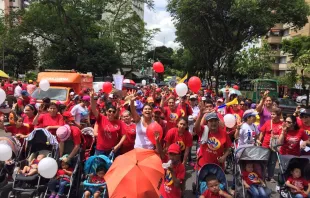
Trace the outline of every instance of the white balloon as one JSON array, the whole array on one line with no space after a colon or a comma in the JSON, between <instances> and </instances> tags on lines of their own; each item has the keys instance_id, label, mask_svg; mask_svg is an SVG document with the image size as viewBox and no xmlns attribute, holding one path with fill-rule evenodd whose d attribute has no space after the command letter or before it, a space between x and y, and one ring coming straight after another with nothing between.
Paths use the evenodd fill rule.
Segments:
<instances>
[{"instance_id":1,"label":"white balloon","mask_svg":"<svg viewBox=\"0 0 310 198\"><path fill-rule=\"evenodd\" d=\"M48 157L41 159L38 165L38 172L42 177L47 178L52 178L56 175L58 168L58 166L56 160L52 158Z\"/></svg>"},{"instance_id":2,"label":"white balloon","mask_svg":"<svg viewBox=\"0 0 310 198\"><path fill-rule=\"evenodd\" d=\"M5 101L6 97L6 94L4 90L2 89L0 89L0 104L1 104Z\"/></svg>"},{"instance_id":3,"label":"white balloon","mask_svg":"<svg viewBox=\"0 0 310 198\"><path fill-rule=\"evenodd\" d=\"M6 161L10 159L11 159L12 155L12 150L10 146L4 143L0 143L0 161Z\"/></svg>"},{"instance_id":4,"label":"white balloon","mask_svg":"<svg viewBox=\"0 0 310 198\"><path fill-rule=\"evenodd\" d=\"M48 80L41 80L39 84L40 89L44 91L46 91L50 88L50 84Z\"/></svg>"},{"instance_id":5,"label":"white balloon","mask_svg":"<svg viewBox=\"0 0 310 198\"><path fill-rule=\"evenodd\" d=\"M224 122L226 127L231 128L233 128L235 126L236 122L236 117L234 115L230 114L226 114L224 117Z\"/></svg>"},{"instance_id":6,"label":"white balloon","mask_svg":"<svg viewBox=\"0 0 310 198\"><path fill-rule=\"evenodd\" d=\"M142 80L142 85L145 86L146 84L146 80Z\"/></svg>"},{"instance_id":7,"label":"white balloon","mask_svg":"<svg viewBox=\"0 0 310 198\"><path fill-rule=\"evenodd\" d=\"M186 84L184 83L180 83L176 86L175 90L176 88L176 92L178 96L182 97L186 95L188 91L188 88Z\"/></svg>"}]
</instances>

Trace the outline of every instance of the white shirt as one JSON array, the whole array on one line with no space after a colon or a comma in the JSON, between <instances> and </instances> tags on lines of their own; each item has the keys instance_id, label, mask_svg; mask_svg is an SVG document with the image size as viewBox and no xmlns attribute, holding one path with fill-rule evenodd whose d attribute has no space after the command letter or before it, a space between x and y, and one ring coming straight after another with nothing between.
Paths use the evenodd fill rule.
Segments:
<instances>
[{"instance_id":1,"label":"white shirt","mask_svg":"<svg viewBox=\"0 0 310 198\"><path fill-rule=\"evenodd\" d=\"M244 123L243 123L240 129L239 134L238 146L246 145L251 144L249 145L254 145L255 141L255 135L256 137L259 133L259 131L256 125L254 124L248 125L250 124Z\"/></svg>"},{"instance_id":2,"label":"white shirt","mask_svg":"<svg viewBox=\"0 0 310 198\"><path fill-rule=\"evenodd\" d=\"M14 90L14 97L19 98L17 97L21 97L22 87L18 85L17 85Z\"/></svg>"},{"instance_id":3,"label":"white shirt","mask_svg":"<svg viewBox=\"0 0 310 198\"><path fill-rule=\"evenodd\" d=\"M82 107L80 104L76 104L78 105L75 105L72 109L70 113L71 113L71 115L75 117L75 122L78 124L80 124L81 119L83 119L87 118L87 116L83 116L83 114L87 113L88 111L86 107Z\"/></svg>"},{"instance_id":4,"label":"white shirt","mask_svg":"<svg viewBox=\"0 0 310 198\"><path fill-rule=\"evenodd\" d=\"M152 142L147 138L146 131L146 127L143 126L143 118L141 118L139 122L136 125L136 136L134 148L140 148L152 150L154 149L154 146ZM154 122L153 120L152 122Z\"/></svg>"}]
</instances>

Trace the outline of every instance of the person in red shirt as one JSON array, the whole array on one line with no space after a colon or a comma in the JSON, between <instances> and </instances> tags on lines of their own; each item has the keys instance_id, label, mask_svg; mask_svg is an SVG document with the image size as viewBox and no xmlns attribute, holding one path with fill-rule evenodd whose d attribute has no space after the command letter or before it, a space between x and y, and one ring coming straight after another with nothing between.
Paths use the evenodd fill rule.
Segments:
<instances>
[{"instance_id":1,"label":"person in red shirt","mask_svg":"<svg viewBox=\"0 0 310 198\"><path fill-rule=\"evenodd\" d=\"M5 129L6 132L9 132L14 136L19 139L23 139L27 137L28 136L30 132L29 127L24 125L23 121L24 121L23 117L15 115L14 120L14 124L12 125L6 126ZM21 143L23 143L23 140L20 140Z\"/></svg>"},{"instance_id":2,"label":"person in red shirt","mask_svg":"<svg viewBox=\"0 0 310 198\"><path fill-rule=\"evenodd\" d=\"M281 109L277 108L272 108L271 113L271 120L266 121L264 125L260 128L260 132L261 132L257 141L257 143L262 145L262 147L271 149L270 150L270 154L267 167L268 167L268 174L267 181L272 181L272 184L273 183L277 182L273 179L274 173L274 172L277 160L277 155L274 149L275 148L270 148L271 142L272 141L273 141L277 144L276 142L280 135L282 131L282 127L283 123L281 120L282 112L281 114Z\"/></svg>"},{"instance_id":3,"label":"person in red shirt","mask_svg":"<svg viewBox=\"0 0 310 198\"><path fill-rule=\"evenodd\" d=\"M14 90L15 88L13 84L12 85L12 81L7 80L5 84L4 85L3 90L6 92L8 104L11 109L12 107L14 102L16 102L16 98L14 96Z\"/></svg>"},{"instance_id":4,"label":"person in red shirt","mask_svg":"<svg viewBox=\"0 0 310 198\"><path fill-rule=\"evenodd\" d=\"M249 191L253 198L265 198L269 197L266 192L264 188L266 186L260 175L254 171L254 164L252 163L246 163L245 168L245 169L242 173L243 184L245 188Z\"/></svg>"},{"instance_id":5,"label":"person in red shirt","mask_svg":"<svg viewBox=\"0 0 310 198\"><path fill-rule=\"evenodd\" d=\"M235 115L237 119L237 123L240 123L242 119L244 112L242 109L241 110L238 104L234 104L231 106L226 106L226 114L231 114Z\"/></svg>"},{"instance_id":6,"label":"person in red shirt","mask_svg":"<svg viewBox=\"0 0 310 198\"><path fill-rule=\"evenodd\" d=\"M183 156L182 161L183 164L186 164L190 149L193 144L193 140L192 136L187 129L188 125L188 121L187 118L181 117L179 120L176 128L173 128L168 131L166 136L164 140L165 140L166 146L164 147L168 148L171 144L176 143L180 146L181 150L181 156Z\"/></svg>"},{"instance_id":7,"label":"person in red shirt","mask_svg":"<svg viewBox=\"0 0 310 198\"><path fill-rule=\"evenodd\" d=\"M130 112L126 110L122 114L122 118L124 130L125 130L126 138L122 145L120 149L120 154L123 154L132 150L133 149L134 149L135 140L136 136L136 124L132 122L132 118Z\"/></svg>"},{"instance_id":8,"label":"person in red shirt","mask_svg":"<svg viewBox=\"0 0 310 198\"><path fill-rule=\"evenodd\" d=\"M167 132L166 128L167 124L167 121L162 119L161 114L162 116L162 113L160 109L158 108L156 109L154 109L153 114L153 119L162 127L163 131L162 141L161 142L163 147L164 145L164 140L166 136Z\"/></svg>"},{"instance_id":9,"label":"person in red shirt","mask_svg":"<svg viewBox=\"0 0 310 198\"><path fill-rule=\"evenodd\" d=\"M301 109L300 112L300 118L302 122L302 127L305 131L305 132L309 138L310 140L310 114L309 110L303 109ZM303 142L301 146L302 150L302 155L310 155L310 152L306 152L304 149L306 148L306 144L304 143Z\"/></svg>"},{"instance_id":10,"label":"person in red shirt","mask_svg":"<svg viewBox=\"0 0 310 198\"><path fill-rule=\"evenodd\" d=\"M226 128L219 125L219 119L216 113L209 113L206 117L207 122L207 126L201 126L200 124L204 114L200 114L199 118L195 121L195 130L197 134L200 138L202 143L199 150L198 157L200 159L198 162L198 166L199 170L204 164L213 163L218 165L225 169L224 166L227 157L230 153L232 144L230 138L226 132ZM203 112L205 111L204 107L201 107L200 111Z\"/></svg>"},{"instance_id":11,"label":"person in red shirt","mask_svg":"<svg viewBox=\"0 0 310 198\"><path fill-rule=\"evenodd\" d=\"M57 105L55 103L51 103L49 104L48 113L44 114L41 114L41 112L38 113L33 122L33 123L35 126L35 128L44 128L51 132L54 136L56 133L56 131L59 127L64 125L64 121L62 115L58 113Z\"/></svg>"},{"instance_id":12,"label":"person in red shirt","mask_svg":"<svg viewBox=\"0 0 310 198\"><path fill-rule=\"evenodd\" d=\"M198 198L231 198L233 197L224 191L220 189L220 183L218 179L217 179L215 175L209 175L211 176L207 176L206 180L208 189Z\"/></svg>"},{"instance_id":13,"label":"person in red shirt","mask_svg":"<svg viewBox=\"0 0 310 198\"><path fill-rule=\"evenodd\" d=\"M300 142L301 140L305 141L307 145L310 145L310 143L309 139L307 135L304 131L304 129L300 128L297 123L297 120L295 116L290 116L286 118L285 122L282 127L282 131L278 141L279 144L283 145L280 150L280 154L283 155L289 155L300 156L301 152L300 151Z\"/></svg>"},{"instance_id":14,"label":"person in red shirt","mask_svg":"<svg viewBox=\"0 0 310 198\"><path fill-rule=\"evenodd\" d=\"M164 181L162 184L160 189L161 197L164 198L180 198L181 196L181 190L182 184L185 178L185 168L184 164L181 163L180 158L181 150L179 145L175 143L169 146L168 151L168 158L167 158L162 161L170 163L170 165L165 171Z\"/></svg>"},{"instance_id":15,"label":"person in red shirt","mask_svg":"<svg viewBox=\"0 0 310 198\"><path fill-rule=\"evenodd\" d=\"M96 174L94 175L90 175L89 178L90 183L98 184L102 184L105 183L104 174L105 176L106 171L104 167L103 166L99 166L96 170ZM89 187L84 193L84 197L86 198L90 198L92 194L94 198L99 198L104 188L103 186L99 187Z\"/></svg>"},{"instance_id":16,"label":"person in red shirt","mask_svg":"<svg viewBox=\"0 0 310 198\"><path fill-rule=\"evenodd\" d=\"M181 97L180 96L180 101L177 107L177 109L181 112L181 116L184 117L188 117L188 116L193 114L192 108L190 106L187 102L187 97L185 96Z\"/></svg>"},{"instance_id":17,"label":"person in red shirt","mask_svg":"<svg viewBox=\"0 0 310 198\"><path fill-rule=\"evenodd\" d=\"M289 187L295 198L305 198L310 196L310 182L309 182L302 177L300 168L295 168L291 171L291 175L287 180L285 184ZM304 189L306 188L307 190L305 191Z\"/></svg>"},{"instance_id":18,"label":"person in red shirt","mask_svg":"<svg viewBox=\"0 0 310 198\"><path fill-rule=\"evenodd\" d=\"M166 98L165 93L163 92L160 106L167 122L167 127L166 129L167 131L171 129L172 128L176 127L177 124L177 120L181 117L181 112L176 107L175 103L175 99L174 97L170 97L168 100L168 107L164 107L164 105Z\"/></svg>"},{"instance_id":19,"label":"person in red shirt","mask_svg":"<svg viewBox=\"0 0 310 198\"><path fill-rule=\"evenodd\" d=\"M98 130L96 134L95 132L95 136L97 136L97 143L96 148L95 155L99 155L103 154L104 155L109 156L112 151L115 153L119 150L126 138L126 136L124 128L122 122L116 118L116 107L112 105L107 105L106 112L107 117L103 115L98 112L95 100L94 99L94 92L93 89L90 93L91 99L91 109L97 121L96 123L98 126Z\"/></svg>"}]
</instances>

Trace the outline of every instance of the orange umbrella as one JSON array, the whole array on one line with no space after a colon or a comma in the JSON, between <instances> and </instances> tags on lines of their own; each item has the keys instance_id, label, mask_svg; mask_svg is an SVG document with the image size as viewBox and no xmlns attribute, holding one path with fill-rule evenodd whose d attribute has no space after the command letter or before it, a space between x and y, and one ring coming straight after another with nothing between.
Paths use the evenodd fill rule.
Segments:
<instances>
[{"instance_id":1,"label":"orange umbrella","mask_svg":"<svg viewBox=\"0 0 310 198\"><path fill-rule=\"evenodd\" d=\"M162 167L162 162L159 156L153 150L139 149L135 149L127 153L116 158L112 165L109 169L105 176L105 179L107 184L109 196L111 198L158 198L160 194L159 191L164 175L164 170Z\"/></svg>"}]
</instances>

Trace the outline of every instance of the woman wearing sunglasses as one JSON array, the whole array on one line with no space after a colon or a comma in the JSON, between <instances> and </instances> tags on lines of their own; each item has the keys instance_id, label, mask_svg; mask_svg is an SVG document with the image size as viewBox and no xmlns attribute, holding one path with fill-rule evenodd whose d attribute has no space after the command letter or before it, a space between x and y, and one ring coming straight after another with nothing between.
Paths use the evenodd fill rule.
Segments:
<instances>
[{"instance_id":1,"label":"woman wearing sunglasses","mask_svg":"<svg viewBox=\"0 0 310 198\"><path fill-rule=\"evenodd\" d=\"M278 143L278 144L282 145L280 152L281 155L289 155L300 156L301 152L300 151L300 142L301 140L306 141L306 145L310 145L310 141L309 141L308 137L304 131L304 129L302 129L298 126L296 117L294 116L288 116L282 126L282 131L279 138Z\"/></svg>"},{"instance_id":2,"label":"woman wearing sunglasses","mask_svg":"<svg viewBox=\"0 0 310 198\"><path fill-rule=\"evenodd\" d=\"M94 134L97 135L97 143L95 153L95 155L103 155L101 154L108 156L111 152L116 153L119 149L126 138L126 133L123 126L121 121L118 119L116 119L116 107L112 105L107 105L106 112L106 116L103 115L99 113L96 106L96 102L94 99L94 93L93 89L90 93L91 99L91 109L96 119L98 127L96 127L97 131L98 132Z\"/></svg>"}]
</instances>

